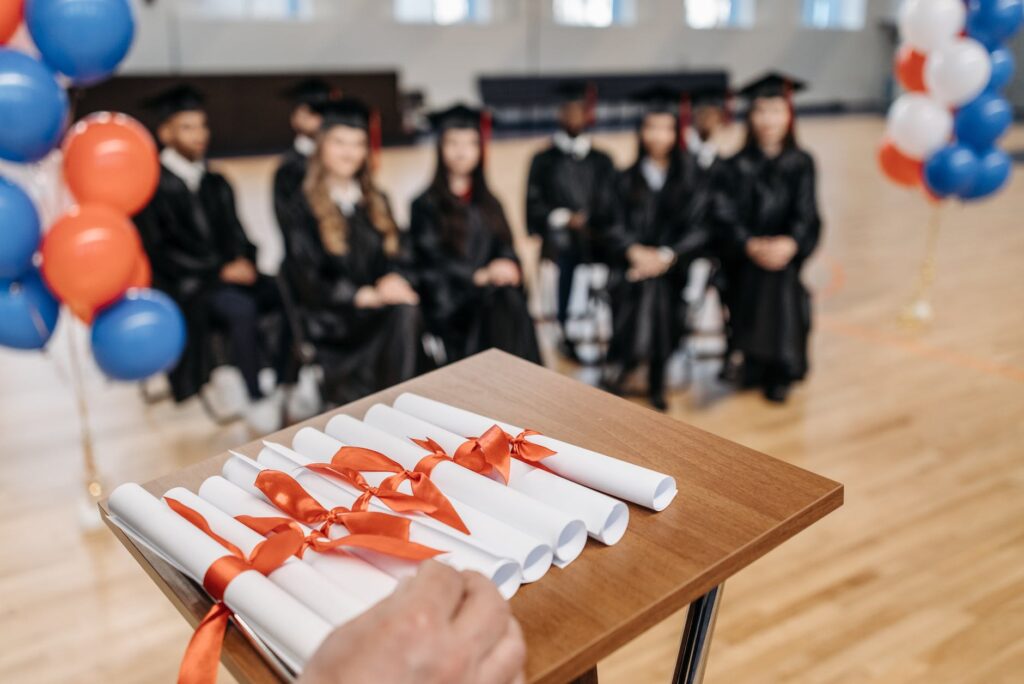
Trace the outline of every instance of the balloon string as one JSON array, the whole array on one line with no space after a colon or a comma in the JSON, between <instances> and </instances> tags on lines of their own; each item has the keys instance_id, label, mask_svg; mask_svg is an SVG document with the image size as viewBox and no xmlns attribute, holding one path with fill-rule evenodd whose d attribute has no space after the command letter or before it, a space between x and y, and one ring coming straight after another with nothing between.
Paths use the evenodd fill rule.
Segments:
<instances>
[{"instance_id":1,"label":"balloon string","mask_svg":"<svg viewBox=\"0 0 1024 684\"><path fill-rule=\"evenodd\" d=\"M69 332L68 336L73 385L81 432L80 439L82 450L86 492L93 500L98 500L102 494L102 486L100 482L94 455L93 442L90 425L89 412L80 359L76 342L76 332L77 322L69 316Z\"/></svg>"},{"instance_id":2,"label":"balloon string","mask_svg":"<svg viewBox=\"0 0 1024 684\"><path fill-rule=\"evenodd\" d=\"M919 271L915 295L903 317L905 322L916 325L926 322L931 316L931 295L936 273L937 249L942 220L943 205L936 203L932 209L928 225L926 240L925 255Z\"/></svg>"}]
</instances>

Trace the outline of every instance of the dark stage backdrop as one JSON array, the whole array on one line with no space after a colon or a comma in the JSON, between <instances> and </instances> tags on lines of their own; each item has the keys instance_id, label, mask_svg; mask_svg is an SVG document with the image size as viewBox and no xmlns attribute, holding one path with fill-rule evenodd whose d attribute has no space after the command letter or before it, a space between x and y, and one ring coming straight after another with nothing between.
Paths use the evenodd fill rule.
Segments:
<instances>
[{"instance_id":1,"label":"dark stage backdrop","mask_svg":"<svg viewBox=\"0 0 1024 684\"><path fill-rule=\"evenodd\" d=\"M78 91L75 97L75 118L97 111L117 111L132 115L152 130L155 124L154 114L140 106L142 102L166 88L185 83L197 88L206 96L212 134L210 156L223 156L272 153L280 152L291 144L293 136L288 123L292 104L281 95L290 86L310 76L317 76L336 86L345 95L358 97L380 112L384 144L395 144L407 140L399 107L398 76L394 71L374 72L320 73L287 73L268 75L190 75L186 76L144 75L119 76L93 87Z\"/></svg>"}]
</instances>

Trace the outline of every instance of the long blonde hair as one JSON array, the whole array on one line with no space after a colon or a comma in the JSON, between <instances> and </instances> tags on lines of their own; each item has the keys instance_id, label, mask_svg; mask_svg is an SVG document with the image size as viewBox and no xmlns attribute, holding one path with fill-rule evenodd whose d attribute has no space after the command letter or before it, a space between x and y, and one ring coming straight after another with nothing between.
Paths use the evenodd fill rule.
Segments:
<instances>
[{"instance_id":1,"label":"long blonde hair","mask_svg":"<svg viewBox=\"0 0 1024 684\"><path fill-rule=\"evenodd\" d=\"M321 132L315 153L311 156L303 184L303 192L317 221L322 242L327 252L342 256L348 252L348 220L331 197L327 181L328 174L321 158L321 147L324 136ZM368 157L357 174L356 180L359 184L371 223L383 237L385 253L390 256L397 254L399 249L399 231L384 195L374 186Z\"/></svg>"}]
</instances>

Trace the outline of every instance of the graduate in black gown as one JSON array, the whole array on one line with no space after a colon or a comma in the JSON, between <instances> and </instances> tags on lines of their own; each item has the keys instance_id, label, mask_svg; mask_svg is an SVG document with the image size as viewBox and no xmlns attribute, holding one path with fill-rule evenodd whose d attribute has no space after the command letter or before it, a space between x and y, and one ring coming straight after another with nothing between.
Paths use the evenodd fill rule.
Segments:
<instances>
[{"instance_id":1,"label":"graduate in black gown","mask_svg":"<svg viewBox=\"0 0 1024 684\"><path fill-rule=\"evenodd\" d=\"M559 349L567 358L576 359L575 349L565 334L573 275L577 265L604 260L595 247L593 233L602 231L616 219L613 199L616 171L611 158L603 152L594 148L587 130L593 119L593 89L584 82L571 81L561 84L557 90L562 102L559 112L560 130L553 136L551 145L534 156L530 167L527 186L526 213L528 232L543 239L542 257L555 262L559 269L557 317L564 335Z\"/></svg>"},{"instance_id":2,"label":"graduate in black gown","mask_svg":"<svg viewBox=\"0 0 1024 684\"><path fill-rule=\"evenodd\" d=\"M800 278L803 266L818 244L821 227L816 198L816 173L813 157L797 145L791 94L803 88L802 82L773 72L741 89L740 94L749 101L746 145L729 163L715 194L715 210L735 265L726 297L733 332L732 347L743 356L743 375L746 385L762 387L766 398L774 402L784 402L792 382L802 379L808 371L807 344L811 321L810 297Z\"/></svg>"},{"instance_id":3,"label":"graduate in black gown","mask_svg":"<svg viewBox=\"0 0 1024 684\"><path fill-rule=\"evenodd\" d=\"M601 236L610 267L608 287L612 303L613 333L606 360L606 386L616 392L624 375L646 362L648 369L648 394L653 407L665 410L665 366L684 334L685 304L682 295L691 261L703 252L709 237L707 218L708 194L698 178L700 172L696 159L680 147L680 91L664 86L656 86L637 95L645 106L638 130L638 153L636 163L620 175L617 191L621 218Z\"/></svg>"},{"instance_id":4,"label":"graduate in black gown","mask_svg":"<svg viewBox=\"0 0 1024 684\"><path fill-rule=\"evenodd\" d=\"M386 197L372 181L370 111L357 100L346 98L320 106L324 121L302 187L278 209L278 221L284 234L286 255L282 267L298 306L308 340L314 345L324 378L322 385L325 402L343 404L415 376L422 366L422 320L400 234Z\"/></svg>"},{"instance_id":5,"label":"graduate in black gown","mask_svg":"<svg viewBox=\"0 0 1024 684\"><path fill-rule=\"evenodd\" d=\"M720 138L730 119L728 104L728 90L724 85L720 86L709 85L690 90L686 94L690 112L684 134L684 147L697 161L702 177L709 179L722 160L720 148Z\"/></svg>"},{"instance_id":6,"label":"graduate in black gown","mask_svg":"<svg viewBox=\"0 0 1024 684\"><path fill-rule=\"evenodd\" d=\"M514 249L511 231L502 206L488 186L484 172L485 139L484 112L459 105L430 116L437 137L437 162L433 183L412 203L410 231L423 310L430 330L441 339L449 362L489 348L495 347L537 363L541 361L534 325L528 310L519 262Z\"/></svg>"},{"instance_id":7,"label":"graduate in black gown","mask_svg":"<svg viewBox=\"0 0 1024 684\"><path fill-rule=\"evenodd\" d=\"M210 133L201 93L188 86L178 86L146 102L148 107L158 110L160 121L156 134L162 144L160 180L154 197L134 219L153 270L153 286L169 294L179 305L187 320L188 336L184 355L169 377L175 400L182 401L197 393L208 380L216 362L211 335L213 330L221 330L227 336L229 359L241 372L250 401L244 413L251 427L260 433L278 429L281 415L280 393L264 396L257 378L265 357L274 363L278 382L293 382L290 360L290 340L283 319L279 294L273 279L256 271L256 248L247 237L236 212L233 188L225 177L206 168L205 159ZM276 312L275 334L264 339L261 318Z\"/></svg>"},{"instance_id":8,"label":"graduate in black gown","mask_svg":"<svg viewBox=\"0 0 1024 684\"><path fill-rule=\"evenodd\" d=\"M284 95L294 104L290 117L290 125L295 135L292 146L282 155L281 161L274 175L273 188L275 208L299 191L305 176L309 157L316 148L316 139L322 124L322 118L319 109L332 99L341 97L336 89L321 78L311 78L302 81L285 91Z\"/></svg>"}]
</instances>

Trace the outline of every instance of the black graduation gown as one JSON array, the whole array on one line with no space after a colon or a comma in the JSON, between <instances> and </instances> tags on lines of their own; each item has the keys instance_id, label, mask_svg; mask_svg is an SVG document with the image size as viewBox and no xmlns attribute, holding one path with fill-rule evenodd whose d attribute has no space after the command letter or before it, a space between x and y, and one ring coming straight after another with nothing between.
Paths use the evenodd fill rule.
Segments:
<instances>
[{"instance_id":1,"label":"black graduation gown","mask_svg":"<svg viewBox=\"0 0 1024 684\"><path fill-rule=\"evenodd\" d=\"M150 202L134 219L152 267L153 287L167 293L180 307L185 317L188 332L186 346L179 363L168 375L176 401L182 401L196 394L209 379L210 374L220 360L214 347L207 298L210 292L221 284L219 273L225 264L239 257L255 262L257 250L247 237L237 215L232 186L222 175L210 171L205 174L197 191L192 193L181 178L162 166L157 190ZM276 290L272 279L261 275L251 292L260 301L276 303ZM264 322L260 330L279 343L284 330L284 318L279 314Z\"/></svg>"},{"instance_id":2,"label":"black graduation gown","mask_svg":"<svg viewBox=\"0 0 1024 684\"><path fill-rule=\"evenodd\" d=\"M301 192L308 164L308 158L292 147L282 155L280 164L275 172L273 183L273 195L275 211L278 215L283 211L287 211L285 204L297 193Z\"/></svg>"},{"instance_id":3,"label":"black graduation gown","mask_svg":"<svg viewBox=\"0 0 1024 684\"><path fill-rule=\"evenodd\" d=\"M451 362L492 347L500 349L536 363L541 360L533 321L528 310L523 287L478 287L473 282L473 274L495 259L504 258L518 262L511 240L499 236L476 203L465 203L466 236L463 250L444 241L441 214L435 194L428 189L412 203L410 231L422 305L428 328L444 342L447 358Z\"/></svg>"},{"instance_id":4,"label":"black graduation gown","mask_svg":"<svg viewBox=\"0 0 1024 684\"><path fill-rule=\"evenodd\" d=\"M795 381L804 378L808 369L807 340L811 323L810 295L801 281L801 268L817 246L821 228L816 199L816 176L813 158L803 150L792 148L769 160L758 148L747 148L729 160L716 185L714 205L730 267L727 295L733 348L742 352L746 363L769 370L777 382ZM785 269L775 272L767 271L754 264L745 254L745 242L752 237L790 235L798 245L797 254Z\"/></svg>"},{"instance_id":5,"label":"black graduation gown","mask_svg":"<svg viewBox=\"0 0 1024 684\"><path fill-rule=\"evenodd\" d=\"M369 309L356 307L354 301L357 290L392 272L398 272L411 281L407 263L385 254L383 235L373 226L365 208L360 204L348 218L348 251L341 256L328 252L322 243L317 222L303 194L299 191L279 208L278 217L285 239L285 257L282 268L303 322L304 331L317 352L317 359L324 373L322 388L325 401L336 404L347 403L410 378L421 370L425 361L422 349L422 319L418 307L402 305Z\"/></svg>"},{"instance_id":6,"label":"black graduation gown","mask_svg":"<svg viewBox=\"0 0 1024 684\"><path fill-rule=\"evenodd\" d=\"M605 231L615 220L614 190L616 174L614 163L608 155L593 148L584 158L578 159L553 145L534 156L529 170L526 205L527 232L543 238L542 257L554 260L560 252L569 249L576 250L582 262L602 261L603 257L595 247L592 235ZM548 223L550 212L559 208L585 212L589 218L588 225L581 231L567 228L552 230Z\"/></svg>"},{"instance_id":7,"label":"black graduation gown","mask_svg":"<svg viewBox=\"0 0 1024 684\"><path fill-rule=\"evenodd\" d=\"M653 390L659 391L661 379L658 375L677 346L685 330L685 304L682 297L690 264L706 247L709 237L707 222L708 193L699 180L699 169L692 155L680 153L670 169L665 183L660 190L654 190L648 184L638 163L620 175L617 190L620 207L620 220L605 233L602 241L610 262L609 285L613 318L613 332L607 356L608 363L614 369L628 371L645 362L651 365ZM626 280L629 263L626 255L628 248L636 244L654 247L667 247L677 255L676 262L661 276L636 282Z\"/></svg>"}]
</instances>

